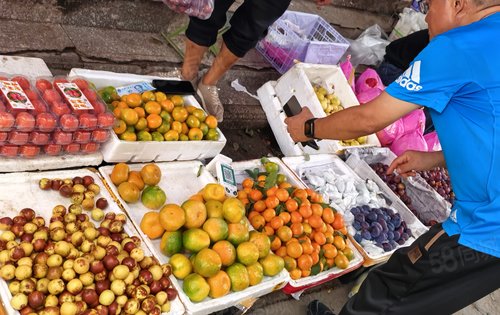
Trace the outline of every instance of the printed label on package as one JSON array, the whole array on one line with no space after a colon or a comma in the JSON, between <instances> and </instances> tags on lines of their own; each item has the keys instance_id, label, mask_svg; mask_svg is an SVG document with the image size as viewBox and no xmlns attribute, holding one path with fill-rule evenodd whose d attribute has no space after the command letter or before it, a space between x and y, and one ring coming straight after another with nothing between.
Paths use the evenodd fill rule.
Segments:
<instances>
[{"instance_id":1,"label":"printed label on package","mask_svg":"<svg viewBox=\"0 0 500 315\"><path fill-rule=\"evenodd\" d=\"M67 102L71 105L74 110L93 110L93 107L86 97L78 87L75 83L56 83L58 88L61 90Z\"/></svg>"},{"instance_id":2,"label":"printed label on package","mask_svg":"<svg viewBox=\"0 0 500 315\"><path fill-rule=\"evenodd\" d=\"M138 93L140 94L144 92L149 91L155 90L155 88L148 82L140 82L136 83L116 88L117 94L120 96L127 95L133 93Z\"/></svg>"},{"instance_id":3,"label":"printed label on package","mask_svg":"<svg viewBox=\"0 0 500 315\"><path fill-rule=\"evenodd\" d=\"M0 90L6 99L8 103L12 109L23 109L30 110L35 109L33 105L26 95L21 87L18 82L10 81L0 81Z\"/></svg>"}]
</instances>

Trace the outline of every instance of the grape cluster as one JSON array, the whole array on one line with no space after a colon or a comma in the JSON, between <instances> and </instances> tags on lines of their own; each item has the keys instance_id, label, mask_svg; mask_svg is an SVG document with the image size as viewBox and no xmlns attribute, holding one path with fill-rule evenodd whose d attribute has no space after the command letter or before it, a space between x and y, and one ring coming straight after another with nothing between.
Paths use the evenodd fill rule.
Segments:
<instances>
[{"instance_id":1,"label":"grape cluster","mask_svg":"<svg viewBox=\"0 0 500 315\"><path fill-rule=\"evenodd\" d=\"M431 186L445 199L452 204L453 204L455 198L455 194L452 190L450 180L447 169L439 167L429 171L420 171L419 173L427 182Z\"/></svg>"},{"instance_id":2,"label":"grape cluster","mask_svg":"<svg viewBox=\"0 0 500 315\"><path fill-rule=\"evenodd\" d=\"M375 242L376 245L382 248L386 252L393 250L399 245L403 245L412 235L412 232L400 215L392 210L387 208L372 208L366 205L354 207L350 210L355 219L352 225L356 230L357 232L354 236L354 238L359 244L363 239Z\"/></svg>"},{"instance_id":3,"label":"grape cluster","mask_svg":"<svg viewBox=\"0 0 500 315\"><path fill-rule=\"evenodd\" d=\"M403 202L414 214L418 216L415 210L412 205L412 201L410 197L406 193L406 185L402 181L401 176L394 173L387 175L388 166L382 163L376 163L370 165L371 167L377 174L388 186Z\"/></svg>"}]
</instances>

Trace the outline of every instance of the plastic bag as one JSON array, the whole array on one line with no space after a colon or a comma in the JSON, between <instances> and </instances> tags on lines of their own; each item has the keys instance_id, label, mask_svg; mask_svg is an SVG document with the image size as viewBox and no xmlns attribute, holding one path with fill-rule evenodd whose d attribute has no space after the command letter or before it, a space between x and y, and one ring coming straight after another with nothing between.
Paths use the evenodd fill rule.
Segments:
<instances>
[{"instance_id":1,"label":"plastic bag","mask_svg":"<svg viewBox=\"0 0 500 315\"><path fill-rule=\"evenodd\" d=\"M400 19L395 26L389 37L389 40L392 41L406 36L414 32L424 29L428 27L425 21L425 15L410 8L405 8L400 15Z\"/></svg>"},{"instance_id":2,"label":"plastic bag","mask_svg":"<svg viewBox=\"0 0 500 315\"><path fill-rule=\"evenodd\" d=\"M402 118L401 118L396 121L390 125L383 129L377 132L376 135L378 138L382 146L390 146L398 136L402 135L404 131L404 127Z\"/></svg>"},{"instance_id":3,"label":"plastic bag","mask_svg":"<svg viewBox=\"0 0 500 315\"><path fill-rule=\"evenodd\" d=\"M209 18L213 12L214 6L214 0L163 0L164 3L172 10L176 12L185 14L205 20Z\"/></svg>"},{"instance_id":4,"label":"plastic bag","mask_svg":"<svg viewBox=\"0 0 500 315\"><path fill-rule=\"evenodd\" d=\"M348 55L345 61L341 62L339 65L350 86L355 93L355 70L351 62L351 55Z\"/></svg>"},{"instance_id":5,"label":"plastic bag","mask_svg":"<svg viewBox=\"0 0 500 315\"><path fill-rule=\"evenodd\" d=\"M364 104L372 100L377 97L382 93L385 88L379 76L375 70L369 68L360 75L356 81L355 88L355 92L357 97L360 104Z\"/></svg>"},{"instance_id":6,"label":"plastic bag","mask_svg":"<svg viewBox=\"0 0 500 315\"><path fill-rule=\"evenodd\" d=\"M400 155L406 151L410 150L421 151L428 151L427 143L424 138L422 134L417 130L412 130L411 132L403 134L403 135L395 139L390 148L396 155Z\"/></svg>"},{"instance_id":7,"label":"plastic bag","mask_svg":"<svg viewBox=\"0 0 500 315\"><path fill-rule=\"evenodd\" d=\"M424 138L426 142L428 147L428 151L441 151L442 149L438 136L436 130L425 135L424 134Z\"/></svg>"},{"instance_id":8,"label":"plastic bag","mask_svg":"<svg viewBox=\"0 0 500 315\"><path fill-rule=\"evenodd\" d=\"M390 43L385 33L379 25L376 24L366 29L356 40L351 41L351 45L348 51L352 56L351 61L355 67L360 64L369 65L378 65L382 61L385 54L385 48Z\"/></svg>"}]
</instances>

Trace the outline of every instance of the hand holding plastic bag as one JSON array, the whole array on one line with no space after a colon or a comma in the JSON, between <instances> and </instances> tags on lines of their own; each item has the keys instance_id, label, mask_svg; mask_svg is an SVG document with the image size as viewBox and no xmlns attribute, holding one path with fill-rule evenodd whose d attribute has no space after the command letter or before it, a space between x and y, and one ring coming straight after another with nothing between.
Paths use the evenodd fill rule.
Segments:
<instances>
[{"instance_id":1,"label":"hand holding plastic bag","mask_svg":"<svg viewBox=\"0 0 500 315\"><path fill-rule=\"evenodd\" d=\"M182 13L205 20L209 18L213 12L214 6L214 0L163 0L164 3L172 10L179 13Z\"/></svg>"}]
</instances>

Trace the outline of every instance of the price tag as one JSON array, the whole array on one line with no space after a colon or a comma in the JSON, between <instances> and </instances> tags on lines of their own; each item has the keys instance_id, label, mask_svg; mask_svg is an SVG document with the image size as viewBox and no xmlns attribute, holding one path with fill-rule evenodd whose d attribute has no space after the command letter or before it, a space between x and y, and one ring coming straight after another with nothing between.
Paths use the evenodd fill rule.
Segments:
<instances>
[{"instance_id":1,"label":"price tag","mask_svg":"<svg viewBox=\"0 0 500 315\"><path fill-rule=\"evenodd\" d=\"M238 192L236 180L235 176L234 171L230 165L222 162L217 162L216 166L217 176L219 183L224 186L226 195L233 197L237 196L237 192Z\"/></svg>"},{"instance_id":2,"label":"price tag","mask_svg":"<svg viewBox=\"0 0 500 315\"><path fill-rule=\"evenodd\" d=\"M0 90L6 99L12 109L21 109L30 110L35 109L33 105L26 95L21 87L18 82L12 81L0 81Z\"/></svg>"},{"instance_id":3,"label":"price tag","mask_svg":"<svg viewBox=\"0 0 500 315\"><path fill-rule=\"evenodd\" d=\"M58 81L57 86L63 94L64 97L74 110L93 110L93 107L86 97L78 87L75 83L59 83Z\"/></svg>"}]
</instances>

